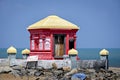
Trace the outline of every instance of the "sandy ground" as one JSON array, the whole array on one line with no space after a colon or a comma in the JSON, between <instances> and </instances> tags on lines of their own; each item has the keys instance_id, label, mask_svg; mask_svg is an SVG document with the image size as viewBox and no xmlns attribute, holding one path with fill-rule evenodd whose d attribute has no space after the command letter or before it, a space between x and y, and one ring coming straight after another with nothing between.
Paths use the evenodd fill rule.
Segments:
<instances>
[{"instance_id":1,"label":"sandy ground","mask_svg":"<svg viewBox=\"0 0 120 80\"><path fill-rule=\"evenodd\" d=\"M45 77L40 77L30 76L28 77L29 76L18 77L20 76L16 77L15 76L11 74L6 74L8 73L4 74L6 73L2 74L0 74L0 80L44 80ZM113 67L109 67L109 70L111 70L116 73L119 72L120 74L120 68Z\"/></svg>"},{"instance_id":2,"label":"sandy ground","mask_svg":"<svg viewBox=\"0 0 120 80\"><path fill-rule=\"evenodd\" d=\"M44 77L39 77L31 76L27 77L29 76L18 77L20 76L16 77L14 75L10 74L0 74L0 80L44 80Z\"/></svg>"},{"instance_id":3,"label":"sandy ground","mask_svg":"<svg viewBox=\"0 0 120 80\"><path fill-rule=\"evenodd\" d=\"M0 74L0 80L36 80L34 79L36 78L30 77L30 79L27 78L26 76L22 77L15 77L14 75L10 74Z\"/></svg>"},{"instance_id":4,"label":"sandy ground","mask_svg":"<svg viewBox=\"0 0 120 80\"><path fill-rule=\"evenodd\" d=\"M109 67L109 70L111 70L115 73L119 72L120 74L120 68L113 67Z\"/></svg>"}]
</instances>

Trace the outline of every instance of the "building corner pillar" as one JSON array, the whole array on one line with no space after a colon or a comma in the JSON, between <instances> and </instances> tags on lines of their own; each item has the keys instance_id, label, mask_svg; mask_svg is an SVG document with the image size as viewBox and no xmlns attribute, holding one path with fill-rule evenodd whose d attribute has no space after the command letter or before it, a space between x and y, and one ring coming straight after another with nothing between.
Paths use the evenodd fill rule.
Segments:
<instances>
[{"instance_id":1,"label":"building corner pillar","mask_svg":"<svg viewBox=\"0 0 120 80\"><path fill-rule=\"evenodd\" d=\"M66 39L66 54L68 54L69 46L69 34L67 34Z\"/></svg>"},{"instance_id":2,"label":"building corner pillar","mask_svg":"<svg viewBox=\"0 0 120 80\"><path fill-rule=\"evenodd\" d=\"M76 40L77 36L75 34L74 36L74 49L76 49Z\"/></svg>"}]
</instances>

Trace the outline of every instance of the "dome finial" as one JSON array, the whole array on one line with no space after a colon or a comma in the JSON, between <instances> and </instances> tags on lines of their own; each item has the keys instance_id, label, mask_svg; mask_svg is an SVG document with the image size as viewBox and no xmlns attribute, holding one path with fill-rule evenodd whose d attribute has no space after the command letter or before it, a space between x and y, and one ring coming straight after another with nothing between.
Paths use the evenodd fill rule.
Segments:
<instances>
[{"instance_id":1,"label":"dome finial","mask_svg":"<svg viewBox=\"0 0 120 80\"><path fill-rule=\"evenodd\" d=\"M22 50L22 54L29 54L30 52L30 50L26 48L27 49Z\"/></svg>"},{"instance_id":2,"label":"dome finial","mask_svg":"<svg viewBox=\"0 0 120 80\"><path fill-rule=\"evenodd\" d=\"M69 55L78 55L78 51L72 48L72 50L71 48L68 52Z\"/></svg>"},{"instance_id":3,"label":"dome finial","mask_svg":"<svg viewBox=\"0 0 120 80\"><path fill-rule=\"evenodd\" d=\"M15 47L12 46L7 49L7 53L11 54L12 53L17 53L17 51Z\"/></svg>"},{"instance_id":4,"label":"dome finial","mask_svg":"<svg viewBox=\"0 0 120 80\"><path fill-rule=\"evenodd\" d=\"M108 55L109 55L109 51L105 49L103 49L100 51L100 55L105 55L103 56Z\"/></svg>"}]
</instances>

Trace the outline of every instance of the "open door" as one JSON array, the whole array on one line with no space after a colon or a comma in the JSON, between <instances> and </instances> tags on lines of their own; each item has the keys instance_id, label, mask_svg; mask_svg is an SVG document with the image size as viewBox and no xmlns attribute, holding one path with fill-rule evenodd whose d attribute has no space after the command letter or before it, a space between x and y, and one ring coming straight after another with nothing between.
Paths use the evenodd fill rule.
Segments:
<instances>
[{"instance_id":1,"label":"open door","mask_svg":"<svg viewBox=\"0 0 120 80\"><path fill-rule=\"evenodd\" d=\"M54 42L55 50L54 48L55 55L54 53L55 58L62 58L63 54L64 56L65 50L65 43L64 45L65 36L63 35L54 35Z\"/></svg>"},{"instance_id":2,"label":"open door","mask_svg":"<svg viewBox=\"0 0 120 80\"><path fill-rule=\"evenodd\" d=\"M69 49L75 48L74 47L74 40L72 39L70 40L69 41Z\"/></svg>"}]
</instances>

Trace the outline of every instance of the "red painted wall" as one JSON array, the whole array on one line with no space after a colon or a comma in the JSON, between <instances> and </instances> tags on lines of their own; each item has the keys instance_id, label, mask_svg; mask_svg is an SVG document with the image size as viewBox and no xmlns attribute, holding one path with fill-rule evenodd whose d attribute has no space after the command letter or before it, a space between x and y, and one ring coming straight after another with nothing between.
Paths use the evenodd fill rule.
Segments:
<instances>
[{"instance_id":1,"label":"red painted wall","mask_svg":"<svg viewBox=\"0 0 120 80\"><path fill-rule=\"evenodd\" d=\"M65 46L66 44L65 53L66 54L68 54L69 46L69 41L70 39L74 39L74 47L76 50L76 34L77 30L73 29L75 30L67 29L32 29L27 31L31 32L30 33L30 55L39 55L39 59L43 59L47 60L54 59L54 55L53 57L54 53L54 40L53 38L54 34L62 34L66 35L65 38L66 36ZM39 46L42 46L43 48L42 50L41 48L41 51ZM45 49L46 47L44 46L48 46L47 49ZM31 44L35 43L34 44L34 45Z\"/></svg>"}]
</instances>

